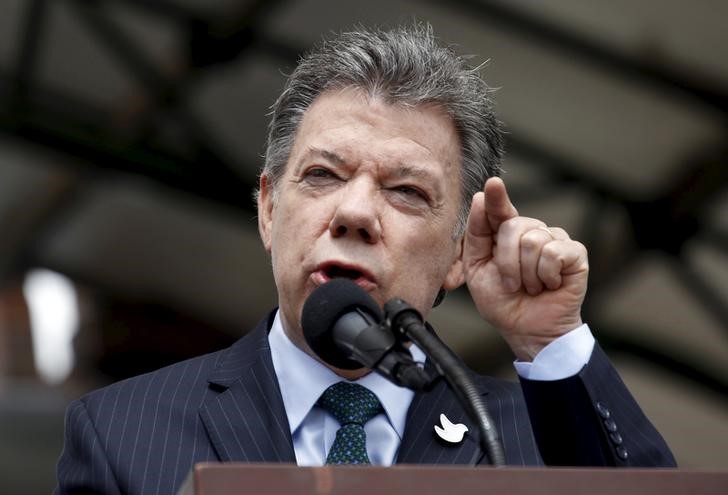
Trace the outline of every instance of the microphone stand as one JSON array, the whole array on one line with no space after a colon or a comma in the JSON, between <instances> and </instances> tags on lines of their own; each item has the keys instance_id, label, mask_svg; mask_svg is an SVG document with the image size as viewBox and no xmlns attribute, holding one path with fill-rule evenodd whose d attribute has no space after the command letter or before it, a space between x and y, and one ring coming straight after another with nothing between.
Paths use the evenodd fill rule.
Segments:
<instances>
[{"instance_id":1,"label":"microphone stand","mask_svg":"<svg viewBox=\"0 0 728 495\"><path fill-rule=\"evenodd\" d=\"M414 342L433 362L440 373L448 382L471 418L477 424L480 435L481 445L494 466L505 466L505 454L499 436L480 394L465 368L461 364L456 355L436 337L427 330L419 312L401 299L392 299L384 305L385 322L399 339Z\"/></svg>"}]
</instances>

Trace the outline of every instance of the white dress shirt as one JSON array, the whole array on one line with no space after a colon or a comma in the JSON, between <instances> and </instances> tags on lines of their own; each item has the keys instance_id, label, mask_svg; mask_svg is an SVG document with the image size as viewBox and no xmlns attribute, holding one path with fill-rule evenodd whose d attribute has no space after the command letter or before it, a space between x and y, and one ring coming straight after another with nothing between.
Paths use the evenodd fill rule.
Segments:
<instances>
[{"instance_id":1,"label":"white dress shirt","mask_svg":"<svg viewBox=\"0 0 728 495\"><path fill-rule=\"evenodd\" d=\"M292 343L284 332L278 312L268 336L272 358L291 432L296 459L299 466L320 466L325 463L326 455L334 441L339 424L331 415L315 404L327 387L344 380L327 367L301 350ZM414 396L414 391L396 386L377 373L370 373L354 382L369 389L379 398L384 411L366 423L364 427L367 437L367 451L372 465L390 466L395 462L404 431L407 412ZM532 363L515 362L516 369L520 376L534 380L555 380L574 375L588 362L594 345L594 338L585 324L548 345L536 357ZM424 362L425 357L422 351L413 345L410 350L416 362Z\"/></svg>"}]
</instances>

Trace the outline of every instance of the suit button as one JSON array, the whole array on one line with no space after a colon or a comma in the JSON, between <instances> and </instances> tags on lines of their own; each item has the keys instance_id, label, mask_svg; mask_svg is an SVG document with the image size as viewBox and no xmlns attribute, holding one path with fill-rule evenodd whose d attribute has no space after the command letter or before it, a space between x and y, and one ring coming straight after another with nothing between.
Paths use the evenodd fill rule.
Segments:
<instances>
[{"instance_id":1,"label":"suit button","mask_svg":"<svg viewBox=\"0 0 728 495\"><path fill-rule=\"evenodd\" d=\"M621 437L620 433L616 432L614 432L609 434L610 439L614 445L621 445L623 441L622 437Z\"/></svg>"},{"instance_id":2,"label":"suit button","mask_svg":"<svg viewBox=\"0 0 728 495\"><path fill-rule=\"evenodd\" d=\"M620 459L625 460L629 457L629 455L627 451L624 447L620 445L621 446L617 446L615 450L617 455Z\"/></svg>"},{"instance_id":3,"label":"suit button","mask_svg":"<svg viewBox=\"0 0 728 495\"><path fill-rule=\"evenodd\" d=\"M611 415L611 413L609 409L601 402L597 401L596 404L596 408L598 412L603 419L609 419Z\"/></svg>"},{"instance_id":4,"label":"suit button","mask_svg":"<svg viewBox=\"0 0 728 495\"><path fill-rule=\"evenodd\" d=\"M613 433L616 432L618 428L616 422L612 419L605 419L604 421L604 425L607 430L608 431Z\"/></svg>"}]
</instances>

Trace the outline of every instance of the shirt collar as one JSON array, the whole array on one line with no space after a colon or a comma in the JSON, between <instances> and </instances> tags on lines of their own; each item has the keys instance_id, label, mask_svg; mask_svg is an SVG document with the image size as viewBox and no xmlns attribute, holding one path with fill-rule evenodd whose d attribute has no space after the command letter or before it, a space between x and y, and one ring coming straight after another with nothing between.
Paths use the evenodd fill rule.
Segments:
<instances>
[{"instance_id":1,"label":"shirt collar","mask_svg":"<svg viewBox=\"0 0 728 495\"><path fill-rule=\"evenodd\" d=\"M321 395L330 386L344 379L293 344L287 336L283 328L279 312L277 312L268 337L270 346L273 364L276 373L290 428L292 434L298 429ZM377 373L372 372L353 382L366 387L378 397L391 425L402 439L406 421L407 412L414 396L412 390L395 385ZM424 362L426 356L414 344L410 349L415 361Z\"/></svg>"}]
</instances>

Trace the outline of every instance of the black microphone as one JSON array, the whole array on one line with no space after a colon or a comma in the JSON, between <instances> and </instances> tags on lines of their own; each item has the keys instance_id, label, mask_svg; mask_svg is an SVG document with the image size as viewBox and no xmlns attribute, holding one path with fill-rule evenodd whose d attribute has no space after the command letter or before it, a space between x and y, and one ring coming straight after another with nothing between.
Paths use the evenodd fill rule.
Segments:
<instances>
[{"instance_id":1,"label":"black microphone","mask_svg":"<svg viewBox=\"0 0 728 495\"><path fill-rule=\"evenodd\" d=\"M304 337L311 348L324 362L341 369L355 369L366 367L378 372L398 385L418 390L426 389L434 381L420 364L416 363L409 352L387 327L382 325L383 316L378 304L362 289L350 280L341 278L333 280L315 289L304 304L301 321Z\"/></svg>"}]
</instances>

